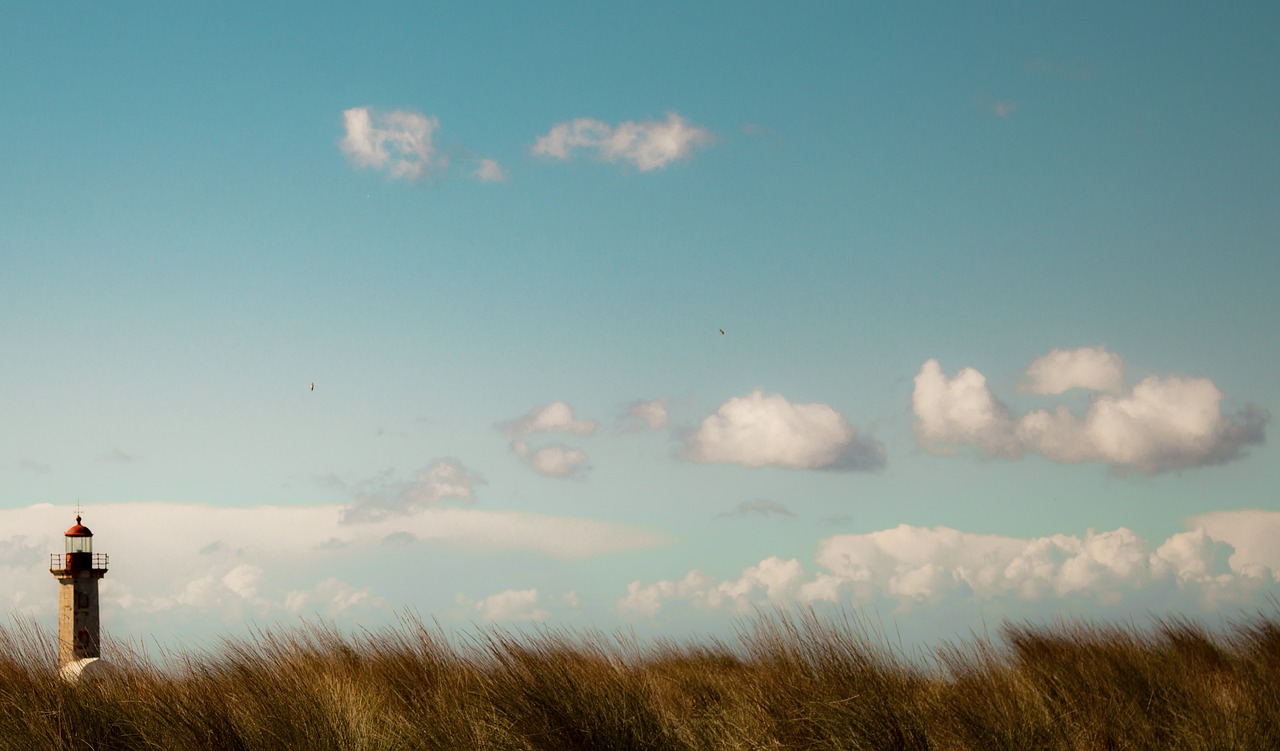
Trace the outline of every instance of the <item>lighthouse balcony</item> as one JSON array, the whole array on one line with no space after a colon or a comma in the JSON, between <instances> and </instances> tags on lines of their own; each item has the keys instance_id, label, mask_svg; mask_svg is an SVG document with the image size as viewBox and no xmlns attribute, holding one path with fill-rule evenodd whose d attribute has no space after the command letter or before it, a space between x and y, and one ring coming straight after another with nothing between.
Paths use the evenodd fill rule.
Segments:
<instances>
[{"instance_id":1,"label":"lighthouse balcony","mask_svg":"<svg viewBox=\"0 0 1280 751\"><path fill-rule=\"evenodd\" d=\"M102 553L85 553L67 553L63 554L57 553L50 554L50 571L56 575L71 571L104 570L108 567L109 555Z\"/></svg>"}]
</instances>

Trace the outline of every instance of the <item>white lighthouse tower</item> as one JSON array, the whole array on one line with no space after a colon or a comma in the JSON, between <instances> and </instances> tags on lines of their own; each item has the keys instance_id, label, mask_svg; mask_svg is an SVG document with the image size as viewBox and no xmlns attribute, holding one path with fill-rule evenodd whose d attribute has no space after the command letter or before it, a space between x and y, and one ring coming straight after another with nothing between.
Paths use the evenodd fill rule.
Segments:
<instances>
[{"instance_id":1,"label":"white lighthouse tower","mask_svg":"<svg viewBox=\"0 0 1280 751\"><path fill-rule=\"evenodd\" d=\"M65 532L65 554L51 553L50 570L60 585L58 621L59 663L64 673L70 669L76 674L87 663L100 657L99 594L98 582L107 573L108 555L92 551L92 531L80 523L82 518L77 514L76 523Z\"/></svg>"}]
</instances>

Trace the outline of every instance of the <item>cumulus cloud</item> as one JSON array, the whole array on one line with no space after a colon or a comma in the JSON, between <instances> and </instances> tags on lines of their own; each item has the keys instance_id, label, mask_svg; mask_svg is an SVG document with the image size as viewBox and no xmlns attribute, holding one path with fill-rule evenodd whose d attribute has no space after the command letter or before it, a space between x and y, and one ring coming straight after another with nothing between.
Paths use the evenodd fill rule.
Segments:
<instances>
[{"instance_id":1,"label":"cumulus cloud","mask_svg":"<svg viewBox=\"0 0 1280 751\"><path fill-rule=\"evenodd\" d=\"M483 182L504 182L508 179L508 175L507 171L503 169L497 161L490 159L478 159L476 168L472 174L478 179Z\"/></svg>"},{"instance_id":2,"label":"cumulus cloud","mask_svg":"<svg viewBox=\"0 0 1280 751\"><path fill-rule=\"evenodd\" d=\"M356 494L356 502L343 511L343 522L356 523L375 521L390 516L411 514L436 505L444 499L455 499L470 503L474 497L474 486L485 483L482 478L466 469L456 458L441 459L418 471L413 479L406 481L394 481L385 475L362 484Z\"/></svg>"},{"instance_id":3,"label":"cumulus cloud","mask_svg":"<svg viewBox=\"0 0 1280 751\"><path fill-rule=\"evenodd\" d=\"M256 598L258 585L262 578L263 572L261 567L250 564L240 564L230 570L221 580L224 585L233 592L245 599Z\"/></svg>"},{"instance_id":4,"label":"cumulus cloud","mask_svg":"<svg viewBox=\"0 0 1280 751\"><path fill-rule=\"evenodd\" d=\"M384 598L374 595L369 587L359 588L332 577L327 577L308 589L291 590L284 598L284 608L291 613L298 615L315 613L327 618L334 618L367 608L386 610L390 607Z\"/></svg>"},{"instance_id":5,"label":"cumulus cloud","mask_svg":"<svg viewBox=\"0 0 1280 751\"><path fill-rule=\"evenodd\" d=\"M695 569L691 571L681 580L663 580L647 586L638 581L629 583L626 595L617 602L616 609L622 615L638 615L652 617L660 611L667 600L682 600L704 609L730 608L738 614L746 614L754 607L766 605L785 605L799 600L805 577L802 565L795 559L783 559L772 555L758 564L744 569L738 578L719 581ZM811 587L809 593L816 591Z\"/></svg>"},{"instance_id":6,"label":"cumulus cloud","mask_svg":"<svg viewBox=\"0 0 1280 751\"><path fill-rule=\"evenodd\" d=\"M1040 409L1023 416L1017 431L1022 442L1049 458L1062 462L1101 461L1150 473L1184 467L1222 463L1236 457L1244 445L1263 442L1266 414L1250 408L1234 416L1223 416L1219 405L1224 395L1207 378L1151 377L1142 380L1127 395L1098 397L1090 406L1082 420L1060 406L1053 413Z\"/></svg>"},{"instance_id":7,"label":"cumulus cloud","mask_svg":"<svg viewBox=\"0 0 1280 751\"><path fill-rule=\"evenodd\" d=\"M965 367L954 377L947 377L937 360L931 359L924 363L914 380L912 407L917 420L914 427L917 441L922 448L938 453L951 453L953 444L968 444L977 446L988 456L1017 456L1021 449L1013 435L1013 424L1007 407L996 399L987 386L985 377L975 369Z\"/></svg>"},{"instance_id":8,"label":"cumulus cloud","mask_svg":"<svg viewBox=\"0 0 1280 751\"><path fill-rule=\"evenodd\" d=\"M773 466L796 469L822 469L845 470L879 469L884 463L884 451L881 442L860 435L838 411L823 403L791 403L779 394L765 394L758 388L745 396L731 398L703 420L698 428L684 435L683 457L695 462L739 464L752 467Z\"/></svg>"},{"instance_id":9,"label":"cumulus cloud","mask_svg":"<svg viewBox=\"0 0 1280 751\"><path fill-rule=\"evenodd\" d=\"M1108 352L1102 347L1083 347L1071 350L1055 349L1029 364L1025 373L1027 380L1024 389L1032 393L1053 395L1061 394L1075 388L1119 394L1124 389L1124 364L1119 355Z\"/></svg>"},{"instance_id":10,"label":"cumulus cloud","mask_svg":"<svg viewBox=\"0 0 1280 751\"><path fill-rule=\"evenodd\" d=\"M1234 552L1232 545L1214 539L1205 528L1199 527L1194 530L1173 535L1155 550L1153 566L1160 562L1169 568L1180 581L1205 581L1232 574L1230 559ZM1246 571L1242 564L1240 572Z\"/></svg>"},{"instance_id":11,"label":"cumulus cloud","mask_svg":"<svg viewBox=\"0 0 1280 751\"><path fill-rule=\"evenodd\" d=\"M465 610L485 621L494 622L544 621L550 616L549 611L538 606L538 592L536 588L520 590L511 589L488 596L477 602L470 601L459 594L457 598L458 603L464 606Z\"/></svg>"},{"instance_id":12,"label":"cumulus cloud","mask_svg":"<svg viewBox=\"0 0 1280 751\"><path fill-rule=\"evenodd\" d=\"M532 149L533 154L564 160L579 150L593 152L599 159L610 162L628 162L644 172L660 168L678 159L689 159L696 148L710 144L713 140L712 134L704 128L690 124L677 114L671 111L665 121L646 120L641 122L627 121L614 126L595 119L581 118L556 124L550 131L538 138Z\"/></svg>"},{"instance_id":13,"label":"cumulus cloud","mask_svg":"<svg viewBox=\"0 0 1280 751\"><path fill-rule=\"evenodd\" d=\"M1237 510L1217 511L1190 517L1187 521L1188 527L1204 529L1207 534L1215 539L1228 541L1233 549L1229 562L1232 570L1245 570L1255 566L1280 571L1280 547L1274 543L1280 539L1280 512L1260 509L1239 509Z\"/></svg>"},{"instance_id":14,"label":"cumulus cloud","mask_svg":"<svg viewBox=\"0 0 1280 751\"><path fill-rule=\"evenodd\" d=\"M768 516L773 515L791 517L796 516L783 505L766 499L758 499L749 501L743 501L736 505L733 510L719 514L716 518L740 518L750 516Z\"/></svg>"},{"instance_id":15,"label":"cumulus cloud","mask_svg":"<svg viewBox=\"0 0 1280 751\"><path fill-rule=\"evenodd\" d=\"M569 478L579 476L589 468L587 455L583 451L559 444L549 445L533 449L524 440L514 440L511 445L512 450L534 471L545 476L557 478Z\"/></svg>"},{"instance_id":16,"label":"cumulus cloud","mask_svg":"<svg viewBox=\"0 0 1280 751\"><path fill-rule=\"evenodd\" d=\"M1021 538L971 533L941 526L930 528L904 525L871 533L835 535L821 540L815 559L820 570L808 575L799 561L771 556L743 570L738 577L718 580L694 569L681 579L650 583L631 582L615 608L620 614L653 617L669 602L684 602L702 609L729 608L741 614L757 607L822 602L868 604L881 597L908 605L954 597L979 601L1031 602L1049 600L1113 604L1134 592L1183 592L1199 598L1207 607L1220 602L1248 603L1264 589L1273 589L1277 579L1272 569L1254 559L1232 559L1230 541L1211 536L1203 527L1174 535L1155 548L1128 528L1074 535ZM1280 512L1269 512L1271 525L1280 525Z\"/></svg>"},{"instance_id":17,"label":"cumulus cloud","mask_svg":"<svg viewBox=\"0 0 1280 751\"><path fill-rule=\"evenodd\" d=\"M958 445L972 445L988 456L1018 457L1027 449L1064 464L1098 460L1118 470L1133 469L1147 473L1226 462L1238 456L1246 445L1263 442L1268 413L1249 406L1232 417L1221 414L1220 406L1223 396L1210 379L1174 376L1145 378L1126 393L1096 395L1081 418L1062 404L1051 410L1034 410L1016 418L991 392L982 373L968 367L948 378L936 360L927 360L916 377L912 400L917 442L922 448L937 453L952 453ZM1034 383L1048 391L1062 387L1116 386L1118 360L1080 351L1057 351L1033 363L1028 373Z\"/></svg>"},{"instance_id":18,"label":"cumulus cloud","mask_svg":"<svg viewBox=\"0 0 1280 751\"><path fill-rule=\"evenodd\" d=\"M425 174L445 170L448 160L438 153L433 143L433 135L438 126L438 118L406 110L378 112L365 107L357 107L343 111L345 134L340 144L342 152L353 166L384 171L393 179L417 180Z\"/></svg>"},{"instance_id":19,"label":"cumulus cloud","mask_svg":"<svg viewBox=\"0 0 1280 751\"><path fill-rule=\"evenodd\" d=\"M519 436L537 433L566 433L590 435L594 433L598 425L596 420L580 420L575 417L571 406L563 401L553 401L522 416L499 424L499 429L510 436Z\"/></svg>"},{"instance_id":20,"label":"cumulus cloud","mask_svg":"<svg viewBox=\"0 0 1280 751\"><path fill-rule=\"evenodd\" d=\"M638 401L629 404L623 419L631 425L641 425L650 430L658 430L666 426L669 421L669 410L665 399Z\"/></svg>"}]
</instances>

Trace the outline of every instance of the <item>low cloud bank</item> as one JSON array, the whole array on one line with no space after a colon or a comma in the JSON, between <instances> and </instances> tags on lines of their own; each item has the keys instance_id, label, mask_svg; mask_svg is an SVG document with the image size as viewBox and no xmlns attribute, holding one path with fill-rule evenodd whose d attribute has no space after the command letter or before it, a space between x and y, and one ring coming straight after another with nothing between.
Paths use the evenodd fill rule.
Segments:
<instances>
[{"instance_id":1,"label":"low cloud bank","mask_svg":"<svg viewBox=\"0 0 1280 751\"><path fill-rule=\"evenodd\" d=\"M1208 514L1190 520L1196 527L1153 545L1127 528L1073 535L1021 538L971 533L941 526L932 528L904 525L872 533L835 535L821 540L815 559L818 569L810 574L799 560L771 556L743 570L738 577L718 580L695 568L679 579L630 583L615 609L626 617L653 617L670 604L682 603L706 610L726 609L741 615L759 607L828 603L868 604L884 598L903 606L950 601L1095 603L1110 606L1138 593L1190 595L1209 610L1221 603L1247 604L1276 589L1279 554L1269 542L1280 536L1280 512L1240 511Z\"/></svg>"},{"instance_id":2,"label":"low cloud bank","mask_svg":"<svg viewBox=\"0 0 1280 751\"><path fill-rule=\"evenodd\" d=\"M441 544L478 554L524 552L560 560L576 560L667 544L667 539L658 533L626 525L580 518L457 508L426 508L413 515L394 515L359 524L343 523L339 505L228 507L164 502L99 504L84 512L84 521L94 532L95 551L110 555L109 575L102 582L104 616L114 613L140 624L195 621L238 625L248 621L313 614L351 618L381 610L385 616L392 606L372 588L348 580L393 552L387 547L408 544ZM42 504L24 508L0 510L0 581L6 582L0 600L12 612L50 618L57 603L56 586L49 573L49 554L63 551L63 533L74 521L74 508Z\"/></svg>"}]
</instances>

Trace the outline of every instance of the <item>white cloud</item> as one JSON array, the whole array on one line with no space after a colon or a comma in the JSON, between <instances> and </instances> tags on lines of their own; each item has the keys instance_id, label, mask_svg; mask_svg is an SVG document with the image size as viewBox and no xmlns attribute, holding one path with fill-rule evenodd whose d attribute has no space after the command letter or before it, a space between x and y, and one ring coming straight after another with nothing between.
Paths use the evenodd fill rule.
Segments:
<instances>
[{"instance_id":1,"label":"white cloud","mask_svg":"<svg viewBox=\"0 0 1280 751\"><path fill-rule=\"evenodd\" d=\"M884 597L904 605L953 598L983 602L1093 602L1109 606L1136 592L1187 593L1210 609L1218 602L1248 603L1279 580L1263 561L1280 557L1272 551L1261 559L1227 559L1232 547L1230 540L1215 538L1203 528L1173 535L1155 549L1128 528L1074 535L1021 538L969 533L945 527L928 528L904 525L872 533L835 535L821 540L815 560L822 570L810 576L798 561L771 556L743 570L740 577L718 581L694 568L682 580L662 580L649 584L634 580L616 606L619 614L653 617L669 602L684 602L703 609L727 608L741 614L754 607L827 602L867 604ZM1231 532L1250 539L1255 533L1242 529L1241 519L1224 518L1225 525L1237 524ZM1267 533L1280 529L1280 512L1267 512Z\"/></svg>"},{"instance_id":2,"label":"white cloud","mask_svg":"<svg viewBox=\"0 0 1280 751\"><path fill-rule=\"evenodd\" d=\"M953 444L970 444L979 447L987 455L1017 456L1021 451L1013 435L1013 424L1006 406L997 400L987 387L985 376L971 368L963 368L953 379L946 376L937 360L931 359L924 363L914 380L912 407L916 418L915 433L918 444L926 450L938 453L951 453Z\"/></svg>"},{"instance_id":3,"label":"white cloud","mask_svg":"<svg viewBox=\"0 0 1280 751\"><path fill-rule=\"evenodd\" d=\"M658 430L666 426L669 421L669 412L666 400L662 399L632 402L628 407L624 418L634 424L642 424L651 430Z\"/></svg>"},{"instance_id":4,"label":"white cloud","mask_svg":"<svg viewBox=\"0 0 1280 751\"><path fill-rule=\"evenodd\" d=\"M1083 347L1072 350L1055 349L1029 364L1026 370L1027 382L1024 389L1032 393L1055 395L1077 388L1118 394L1124 390L1124 363L1119 356L1100 347Z\"/></svg>"},{"instance_id":5,"label":"white cloud","mask_svg":"<svg viewBox=\"0 0 1280 751\"><path fill-rule=\"evenodd\" d=\"M444 499L455 499L470 503L474 497L474 486L485 483L483 479L467 470L457 459L445 458L436 461L429 466L418 471L412 480L400 482L392 481L386 475L364 483L357 491L357 501L343 511L343 521L350 523L368 522L396 515L412 514L434 506Z\"/></svg>"},{"instance_id":6,"label":"white cloud","mask_svg":"<svg viewBox=\"0 0 1280 751\"><path fill-rule=\"evenodd\" d=\"M565 433L589 435L594 433L598 424L595 420L579 420L574 416L572 407L564 401L553 401L522 416L499 424L498 428L510 436L528 435L534 433Z\"/></svg>"},{"instance_id":7,"label":"white cloud","mask_svg":"<svg viewBox=\"0 0 1280 751\"><path fill-rule=\"evenodd\" d=\"M583 451L558 444L554 444L533 449L523 440L514 440L511 445L512 450L534 471L545 476L559 478L567 478L581 475L589 468L587 455Z\"/></svg>"},{"instance_id":8,"label":"white cloud","mask_svg":"<svg viewBox=\"0 0 1280 751\"><path fill-rule=\"evenodd\" d=\"M434 132L438 126L437 118L406 110L393 110L389 112L377 112L365 107L357 107L343 111L346 133L339 146L352 166L386 171L389 177L416 180L428 173L445 170L448 159L439 155L432 142Z\"/></svg>"},{"instance_id":9,"label":"white cloud","mask_svg":"<svg viewBox=\"0 0 1280 751\"><path fill-rule=\"evenodd\" d=\"M332 618L366 608L386 610L390 607L386 600L373 594L369 587L359 588L328 576L309 589L291 591L285 596L283 605L286 610L296 615L305 615L316 613L327 618Z\"/></svg>"},{"instance_id":10,"label":"white cloud","mask_svg":"<svg viewBox=\"0 0 1280 751\"><path fill-rule=\"evenodd\" d=\"M221 581L230 590L245 599L252 599L256 597L258 585L264 575L261 567L247 563L238 565L222 577Z\"/></svg>"},{"instance_id":11,"label":"white cloud","mask_svg":"<svg viewBox=\"0 0 1280 751\"><path fill-rule=\"evenodd\" d=\"M1064 462L1097 460L1150 472L1221 462L1234 458L1244 444L1262 442L1265 415L1248 411L1234 418L1222 416L1219 406L1223 396L1210 379L1173 377L1163 379L1152 376L1140 381L1127 396L1102 396L1092 403L1081 421L1061 408L1052 415L1042 410L1027 414L1018 428L1024 442L1049 458Z\"/></svg>"},{"instance_id":12,"label":"white cloud","mask_svg":"<svg viewBox=\"0 0 1280 751\"><path fill-rule=\"evenodd\" d=\"M1228 542L1234 550L1229 561L1232 570L1254 570L1260 567L1280 572L1280 545L1275 544L1280 538L1280 511L1256 509L1238 509L1240 510L1217 511L1190 517L1186 523L1193 528L1203 528L1208 535L1215 539Z\"/></svg>"},{"instance_id":13,"label":"white cloud","mask_svg":"<svg viewBox=\"0 0 1280 751\"><path fill-rule=\"evenodd\" d=\"M1016 457L1028 449L1055 461L1070 463L1089 461L1107 462L1117 469L1134 469L1148 473L1225 462L1239 455L1245 445L1262 442L1268 414L1250 407L1232 417L1222 415L1219 404L1224 397L1209 378L1147 377L1125 394L1097 394L1081 419L1061 404L1051 410L1035 410L1015 419L1006 407L993 396L982 374L971 368L962 369L953 379L946 376L936 360L927 360L916 377L912 400L917 441L924 450L948 454L960 445L973 445L989 456ZM1094 356L1051 356L1053 364L1035 372L1046 377L1045 388L1071 383L1079 387L1083 379L1104 374L1105 368L1095 367L1101 360L1081 369L1074 366Z\"/></svg>"},{"instance_id":14,"label":"white cloud","mask_svg":"<svg viewBox=\"0 0 1280 751\"><path fill-rule=\"evenodd\" d=\"M660 611L665 601L674 599L698 602L706 599L706 591L715 581L695 568L679 581L663 580L650 585L643 585L638 581L631 582L627 588L627 595L619 600L617 604L618 612L625 615L638 615L652 617Z\"/></svg>"},{"instance_id":15,"label":"white cloud","mask_svg":"<svg viewBox=\"0 0 1280 751\"><path fill-rule=\"evenodd\" d=\"M1155 558L1167 564L1180 581L1207 581L1217 577L1231 574L1230 558L1234 551L1231 545L1214 539L1202 526L1191 531L1175 534L1158 547L1155 553Z\"/></svg>"},{"instance_id":16,"label":"white cloud","mask_svg":"<svg viewBox=\"0 0 1280 751\"><path fill-rule=\"evenodd\" d=\"M477 602L472 602L459 595L457 600L468 611L475 614L482 620L492 622L545 621L550 615L548 610L538 607L538 592L536 588L521 590L511 589L488 596Z\"/></svg>"},{"instance_id":17,"label":"white cloud","mask_svg":"<svg viewBox=\"0 0 1280 751\"><path fill-rule=\"evenodd\" d=\"M663 167L675 160L690 158L695 148L710 144L714 138L708 130L688 123L676 113L670 112L665 122L650 120L640 122L628 121L612 126L599 120L581 118L557 124L546 134L538 138L531 153L559 159L568 159L576 149L594 151L598 158L610 162L626 161L644 172Z\"/></svg>"},{"instance_id":18,"label":"white cloud","mask_svg":"<svg viewBox=\"0 0 1280 751\"><path fill-rule=\"evenodd\" d=\"M756 467L771 465L785 468L874 469L884 466L883 446L878 441L860 436L841 414L826 404L808 403L792 404L779 394L765 394L758 389L745 396L731 398L703 420L698 429L684 436L683 457L699 463L728 463Z\"/></svg>"},{"instance_id":19,"label":"white cloud","mask_svg":"<svg viewBox=\"0 0 1280 751\"><path fill-rule=\"evenodd\" d=\"M507 171L503 169L497 161L490 159L479 159L476 168L472 175L483 182L506 182L508 175Z\"/></svg>"},{"instance_id":20,"label":"white cloud","mask_svg":"<svg viewBox=\"0 0 1280 751\"><path fill-rule=\"evenodd\" d=\"M683 601L701 609L729 609L739 615L745 615L756 607L829 600L832 590L830 578L806 583L803 568L797 560L771 556L745 569L737 579L719 581L695 569L679 581L665 580L646 585L636 581L628 585L627 594L616 603L616 611L625 616L655 616L667 601Z\"/></svg>"}]
</instances>

